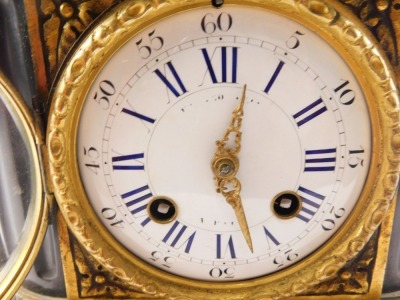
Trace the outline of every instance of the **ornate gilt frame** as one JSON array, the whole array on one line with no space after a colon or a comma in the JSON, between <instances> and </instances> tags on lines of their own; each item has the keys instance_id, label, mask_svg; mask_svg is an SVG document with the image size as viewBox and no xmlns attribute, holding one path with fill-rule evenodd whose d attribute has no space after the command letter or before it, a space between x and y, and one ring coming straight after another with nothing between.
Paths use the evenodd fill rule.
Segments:
<instances>
[{"instance_id":1,"label":"ornate gilt frame","mask_svg":"<svg viewBox=\"0 0 400 300\"><path fill-rule=\"evenodd\" d=\"M312 255L291 267L272 275L244 282L222 283L201 282L182 278L154 269L135 257L115 241L103 227L90 206L79 178L75 145L79 116L88 89L102 65L133 35L155 21L182 10L209 5L209 0L124 1L110 11L89 31L68 60L58 80L52 99L47 137L50 166L56 198L68 226L83 247L89 254L123 283L137 293L137 297L181 299L257 299L289 297L306 293L314 286L335 276L343 265L357 255L377 229L386 215L396 190L400 166L399 101L393 74L385 57L361 22L335 1L305 0L260 1L252 0L226 0L224 5L250 5L269 9L288 16L309 27L326 39L346 60L359 80L368 102L373 126L373 152L370 173L359 202L348 220L331 240Z\"/></svg>"}]
</instances>

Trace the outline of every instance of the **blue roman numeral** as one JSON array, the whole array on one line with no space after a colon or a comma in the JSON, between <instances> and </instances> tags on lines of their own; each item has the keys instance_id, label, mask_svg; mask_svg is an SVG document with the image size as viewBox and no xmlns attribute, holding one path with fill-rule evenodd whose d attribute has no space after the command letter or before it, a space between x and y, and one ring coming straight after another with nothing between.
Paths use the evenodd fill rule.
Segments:
<instances>
[{"instance_id":1,"label":"blue roman numeral","mask_svg":"<svg viewBox=\"0 0 400 300\"><path fill-rule=\"evenodd\" d=\"M228 242L225 248L223 253L222 238L223 237L220 233L216 235L217 239L216 259L221 259L225 258L226 254L228 251L229 250L230 257L232 258L236 258L235 250L233 242L232 235L229 236Z\"/></svg>"},{"instance_id":2,"label":"blue roman numeral","mask_svg":"<svg viewBox=\"0 0 400 300\"><path fill-rule=\"evenodd\" d=\"M325 198L325 196L300 186L298 190L298 193L302 201L302 206L301 210L297 216L296 217L301 220L305 222L309 222L318 210L320 207Z\"/></svg>"},{"instance_id":3,"label":"blue roman numeral","mask_svg":"<svg viewBox=\"0 0 400 300\"><path fill-rule=\"evenodd\" d=\"M305 152L305 165L304 172L317 172L334 171L336 163L336 148L327 148L329 149L307 150Z\"/></svg>"},{"instance_id":4,"label":"blue roman numeral","mask_svg":"<svg viewBox=\"0 0 400 300\"><path fill-rule=\"evenodd\" d=\"M137 154L126 155L120 156L112 157L112 162L114 171L115 170L144 170L144 164L140 162L138 165L139 160L144 158L144 153L139 153Z\"/></svg>"},{"instance_id":5,"label":"blue roman numeral","mask_svg":"<svg viewBox=\"0 0 400 300\"><path fill-rule=\"evenodd\" d=\"M164 74L158 69L157 68L154 72L161 80L172 93L177 97L178 97L182 95L187 92L187 91L181 79L171 61L168 61L164 66ZM167 77L166 72L167 74L167 69L169 70L173 77L174 81L174 83L170 81Z\"/></svg>"},{"instance_id":6,"label":"blue roman numeral","mask_svg":"<svg viewBox=\"0 0 400 300\"><path fill-rule=\"evenodd\" d=\"M225 82L236 83L237 81L237 69L238 47L228 47L222 46L224 47L216 47L213 52L210 58L210 56L205 48L201 49L203 56L207 66L207 70L210 75L211 79L213 83L227 83ZM219 79L215 70L220 68L214 68L212 61L215 55L217 50L220 50L220 58L221 66L220 70L221 74L220 74ZM231 52L231 64L229 67L228 58L228 48ZM230 70L230 78L227 77Z\"/></svg>"},{"instance_id":7,"label":"blue roman numeral","mask_svg":"<svg viewBox=\"0 0 400 300\"><path fill-rule=\"evenodd\" d=\"M185 246L185 252L188 253L190 252L196 233L196 231L189 233L187 230L187 226L182 224L178 221L175 221L175 222L165 236L162 241L172 247L176 248L180 248L184 246Z\"/></svg>"},{"instance_id":8,"label":"blue roman numeral","mask_svg":"<svg viewBox=\"0 0 400 300\"><path fill-rule=\"evenodd\" d=\"M280 243L271 233L265 226L263 226L264 230L264 232L267 238L268 248L269 249L271 249L271 246L270 241L276 246L280 245Z\"/></svg>"},{"instance_id":9,"label":"blue roman numeral","mask_svg":"<svg viewBox=\"0 0 400 300\"><path fill-rule=\"evenodd\" d=\"M121 112L122 112L134 117L147 122L152 124L155 123L156 120L154 119L139 113L135 111L130 110L125 108L123 108Z\"/></svg>"},{"instance_id":10,"label":"blue roman numeral","mask_svg":"<svg viewBox=\"0 0 400 300\"><path fill-rule=\"evenodd\" d=\"M298 112L298 113L294 114L293 117L298 126L299 127L305 124L314 119L318 116L322 114L327 111L327 108L321 98L320 98L314 102Z\"/></svg>"},{"instance_id":11,"label":"blue roman numeral","mask_svg":"<svg viewBox=\"0 0 400 300\"><path fill-rule=\"evenodd\" d=\"M150 190L148 185L144 185L146 186L139 187L132 190L126 193L121 195L121 196L132 215L135 215L145 210L146 210L148 203L148 199L150 199L153 195ZM147 225L149 223L150 219L148 216L141 224L143 226Z\"/></svg>"},{"instance_id":12,"label":"blue roman numeral","mask_svg":"<svg viewBox=\"0 0 400 300\"><path fill-rule=\"evenodd\" d=\"M282 61L280 61L272 76L265 89L264 90L265 93L269 94L270 91L277 78L281 71L285 63Z\"/></svg>"}]
</instances>

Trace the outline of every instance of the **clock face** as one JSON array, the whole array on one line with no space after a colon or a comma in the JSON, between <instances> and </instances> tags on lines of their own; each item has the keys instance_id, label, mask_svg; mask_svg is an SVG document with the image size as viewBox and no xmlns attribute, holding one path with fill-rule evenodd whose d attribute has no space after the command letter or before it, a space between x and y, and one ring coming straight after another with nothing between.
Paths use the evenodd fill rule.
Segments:
<instances>
[{"instance_id":1,"label":"clock face","mask_svg":"<svg viewBox=\"0 0 400 300\"><path fill-rule=\"evenodd\" d=\"M80 175L88 198L99 219L119 243L144 261L167 272L197 280L226 281L250 279L279 271L305 258L327 242L347 219L358 200L369 170L371 150L371 127L367 105L357 79L340 55L318 35L308 28L283 16L259 8L230 6L219 8L195 9L175 14L152 24L134 36L111 56L99 72L87 94L79 121L76 147ZM221 193L217 192L212 165L216 150L216 141L222 139L232 120L232 113L240 102L245 86L238 171L235 176L241 183L240 197L253 248L247 244L235 210Z\"/></svg>"}]
</instances>

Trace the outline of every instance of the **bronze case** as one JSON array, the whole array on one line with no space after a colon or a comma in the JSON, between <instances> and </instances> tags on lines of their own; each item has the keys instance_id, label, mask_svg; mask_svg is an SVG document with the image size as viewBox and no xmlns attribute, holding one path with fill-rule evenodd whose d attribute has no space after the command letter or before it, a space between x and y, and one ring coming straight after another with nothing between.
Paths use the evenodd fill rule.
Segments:
<instances>
[{"instance_id":1,"label":"bronze case","mask_svg":"<svg viewBox=\"0 0 400 300\"><path fill-rule=\"evenodd\" d=\"M67 276L76 272L67 281L71 297L125 297L149 299L157 298L172 299L274 299L292 297L313 296L347 298L377 299L380 293L386 259L392 221L393 198L396 190L400 165L399 105L394 74L386 57L362 22L337 1L301 0L260 1L252 0L226 0L224 5L248 5L270 10L294 19L318 33L338 51L349 65L358 79L367 99L373 130L373 152L370 170L363 193L350 217L335 236L314 253L293 266L272 275L246 281L223 283L203 282L174 276L151 267L127 251L106 231L91 208L79 178L75 145L79 117L87 91L100 69L114 53L130 38L152 23L183 10L211 5L209 0L161 1L125 1L114 7L93 25L66 60L65 66L59 75L52 97L47 136L50 169L54 191L62 214L74 236L70 239L66 228L60 232ZM346 267L352 260L362 257L367 261L371 261L364 247L368 243L372 243L372 257L377 256L373 265L366 263L372 270L360 279ZM362 289L351 289L350 279L354 279L361 285ZM81 277L86 272L90 273L91 283ZM99 294L84 293L95 289Z\"/></svg>"}]
</instances>

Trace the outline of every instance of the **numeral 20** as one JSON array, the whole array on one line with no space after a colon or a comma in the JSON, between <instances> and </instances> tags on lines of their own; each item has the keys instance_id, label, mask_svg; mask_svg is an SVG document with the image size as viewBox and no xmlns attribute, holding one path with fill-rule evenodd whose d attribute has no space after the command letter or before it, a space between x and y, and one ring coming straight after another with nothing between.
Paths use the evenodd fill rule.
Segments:
<instances>
[{"instance_id":1,"label":"numeral 20","mask_svg":"<svg viewBox=\"0 0 400 300\"><path fill-rule=\"evenodd\" d=\"M345 210L344 208L340 208L335 211L334 212L334 208L332 208L331 213L333 212L333 216L332 218L328 218L324 220L321 222L321 226L324 231L330 231L336 228L336 220L340 219L341 218L345 215Z\"/></svg>"}]
</instances>

